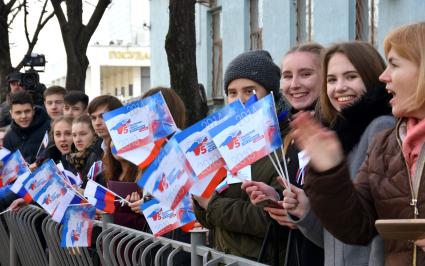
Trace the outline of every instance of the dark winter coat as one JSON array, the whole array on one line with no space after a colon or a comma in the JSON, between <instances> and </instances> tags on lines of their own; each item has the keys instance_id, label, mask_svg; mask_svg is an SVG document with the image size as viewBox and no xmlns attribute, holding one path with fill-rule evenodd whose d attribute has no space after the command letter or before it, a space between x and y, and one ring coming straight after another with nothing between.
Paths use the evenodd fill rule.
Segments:
<instances>
[{"instance_id":1,"label":"dark winter coat","mask_svg":"<svg viewBox=\"0 0 425 266\"><path fill-rule=\"evenodd\" d=\"M425 213L425 171L419 167L425 164L424 156L418 158L417 165L419 169L414 177L409 176L404 157L401 150L402 141L400 136L402 121L399 121L397 127L383 132L378 135L369 150L367 159L362 165L354 183L350 180L349 167L345 161L332 169L322 173L315 172L312 168L307 174L305 188L311 200L311 207L322 222L323 226L339 239L347 243L358 244L367 244L377 233L374 222L378 219L414 219L414 208L411 204L412 200L412 190L411 180L421 179L419 186L417 204L419 214L416 218L425 219ZM389 266L396 265L412 265L413 257L413 242L405 240L385 240L385 264ZM418 248L416 265L425 265L425 252ZM421 154L425 154L425 146L423 144Z\"/></svg>"},{"instance_id":2,"label":"dark winter coat","mask_svg":"<svg viewBox=\"0 0 425 266\"><path fill-rule=\"evenodd\" d=\"M26 128L22 128L17 124L13 120L10 129L4 138L3 146L8 149L12 151L19 149L27 163L33 163L36 159L36 155L45 134L50 128L50 119L44 109L34 105L35 113L33 119L30 125Z\"/></svg>"},{"instance_id":3,"label":"dark winter coat","mask_svg":"<svg viewBox=\"0 0 425 266\"><path fill-rule=\"evenodd\" d=\"M285 266L316 266L323 265L324 261L324 254L323 249L315 244L302 234L302 232L294 228L290 233L287 246L286 259ZM299 167L298 154L300 151L292 140L285 140L290 142L286 151L286 159L289 178L291 183L299 188L303 188L303 183L296 179ZM298 110L292 109L291 112L292 115L296 114ZM314 103L308 110L312 111L315 107ZM278 191L281 192L282 188Z\"/></svg>"}]
</instances>

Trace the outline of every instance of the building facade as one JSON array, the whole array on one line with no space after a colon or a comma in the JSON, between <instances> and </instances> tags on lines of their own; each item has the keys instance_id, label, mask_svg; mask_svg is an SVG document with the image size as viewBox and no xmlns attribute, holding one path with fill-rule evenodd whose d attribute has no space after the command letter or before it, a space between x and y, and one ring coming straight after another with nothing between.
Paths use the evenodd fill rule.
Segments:
<instances>
[{"instance_id":1,"label":"building facade","mask_svg":"<svg viewBox=\"0 0 425 266\"><path fill-rule=\"evenodd\" d=\"M419 0L324 0L198 0L195 8L198 81L205 86L210 104L221 104L224 98L223 85L223 76L225 68L233 58L244 51L256 49L264 49L270 52L275 62L280 65L281 58L289 48L299 43L314 41L326 46L334 42L353 40L362 40L371 42L381 53L384 36L393 28L405 24L422 20L425 12L425 1ZM150 0L151 22L150 32L151 42L151 73L150 78L151 86L169 86L169 73L166 53L164 47L165 39L168 29L168 0Z\"/></svg>"},{"instance_id":2,"label":"building facade","mask_svg":"<svg viewBox=\"0 0 425 266\"><path fill-rule=\"evenodd\" d=\"M118 1L113 1L105 12L95 33L92 37L87 52L87 56L89 60L89 66L86 73L85 92L91 99L97 96L107 94L116 96L124 102L132 98L140 96L150 88L150 65L149 16L149 0L122 0ZM50 59L45 72L49 74L49 85L65 85L66 77L66 59L64 54L63 58ZM90 6L85 6L84 9L86 13L90 14Z\"/></svg>"}]
</instances>

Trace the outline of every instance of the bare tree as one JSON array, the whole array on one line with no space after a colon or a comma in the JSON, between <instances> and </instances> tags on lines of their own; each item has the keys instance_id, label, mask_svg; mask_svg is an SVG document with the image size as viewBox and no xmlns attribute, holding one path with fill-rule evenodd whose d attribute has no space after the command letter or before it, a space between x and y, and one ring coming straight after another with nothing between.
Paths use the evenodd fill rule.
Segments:
<instances>
[{"instance_id":1,"label":"bare tree","mask_svg":"<svg viewBox=\"0 0 425 266\"><path fill-rule=\"evenodd\" d=\"M5 77L14 70L20 70L23 66L24 55L21 61L16 67L12 67L10 51L9 34L9 29L11 28L12 24L19 13L23 8L24 12L24 24L26 41L28 46L25 55L30 55L32 52L38 40L39 34L47 23L55 14L51 13L46 16L47 11L46 11L48 0L44 1L40 15L33 34L31 35L28 29L28 19L29 9L27 0L20 2L16 0L10 0L6 5L4 0L0 0L0 76L0 88L6 88Z\"/></svg>"},{"instance_id":2,"label":"bare tree","mask_svg":"<svg viewBox=\"0 0 425 266\"><path fill-rule=\"evenodd\" d=\"M86 25L84 25L82 20L83 8L82 0L50 0L53 6L55 15L58 19L67 56L67 65L66 88L69 90L78 90L84 92L85 88L86 71L89 65L89 61L86 54L89 42L96 29L97 28L102 17L111 0L99 0L91 17ZM62 1L66 4L66 17L61 5Z\"/></svg>"},{"instance_id":3,"label":"bare tree","mask_svg":"<svg viewBox=\"0 0 425 266\"><path fill-rule=\"evenodd\" d=\"M205 96L201 91L198 83L196 61L196 46L195 23L195 6L196 0L169 0L169 29L166 38L165 46L167 55L170 74L171 84L172 88L180 95L184 102L188 113L188 125L193 124L206 116L208 109Z\"/></svg>"}]
</instances>

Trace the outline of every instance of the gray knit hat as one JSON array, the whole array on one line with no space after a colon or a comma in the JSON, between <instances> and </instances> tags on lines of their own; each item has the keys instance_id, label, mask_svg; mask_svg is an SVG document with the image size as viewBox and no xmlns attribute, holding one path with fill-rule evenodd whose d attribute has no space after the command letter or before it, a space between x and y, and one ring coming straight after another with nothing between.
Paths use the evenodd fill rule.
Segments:
<instances>
[{"instance_id":1,"label":"gray knit hat","mask_svg":"<svg viewBox=\"0 0 425 266\"><path fill-rule=\"evenodd\" d=\"M232 60L227 67L224 77L224 87L226 95L228 94L228 86L231 81L241 78L252 80L263 86L268 92L273 92L276 98L280 93L280 69L273 61L269 53L264 50L256 50L242 53Z\"/></svg>"}]
</instances>

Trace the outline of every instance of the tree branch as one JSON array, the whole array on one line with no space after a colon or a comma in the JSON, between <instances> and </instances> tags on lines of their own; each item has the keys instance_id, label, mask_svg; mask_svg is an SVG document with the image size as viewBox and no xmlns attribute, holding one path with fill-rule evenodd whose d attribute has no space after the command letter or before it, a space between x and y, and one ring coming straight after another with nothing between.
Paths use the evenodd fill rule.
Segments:
<instances>
[{"instance_id":1,"label":"tree branch","mask_svg":"<svg viewBox=\"0 0 425 266\"><path fill-rule=\"evenodd\" d=\"M22 3L17 6L9 10L8 13L12 13L12 16L10 20L7 24L9 28L10 26L13 22L16 17L22 8L24 4Z\"/></svg>"},{"instance_id":2,"label":"tree branch","mask_svg":"<svg viewBox=\"0 0 425 266\"><path fill-rule=\"evenodd\" d=\"M56 16L60 25L61 29L67 24L67 20L63 11L60 5L63 0L51 0L52 5L54 9L54 13Z\"/></svg>"},{"instance_id":3,"label":"tree branch","mask_svg":"<svg viewBox=\"0 0 425 266\"><path fill-rule=\"evenodd\" d=\"M27 0L24 0L24 25L25 35L27 42L28 45L30 45L30 41L28 27L27 16L28 18L27 2Z\"/></svg>"},{"instance_id":4,"label":"tree branch","mask_svg":"<svg viewBox=\"0 0 425 266\"><path fill-rule=\"evenodd\" d=\"M8 12L6 13L10 12L13 6L17 0L10 0L8 4L7 3L5 7L7 8L4 10Z\"/></svg>"},{"instance_id":5,"label":"tree branch","mask_svg":"<svg viewBox=\"0 0 425 266\"><path fill-rule=\"evenodd\" d=\"M111 0L99 0L98 4L97 4L95 9L89 21L86 26L86 32L88 36L92 36L98 25L106 9L111 2Z\"/></svg>"},{"instance_id":6,"label":"tree branch","mask_svg":"<svg viewBox=\"0 0 425 266\"><path fill-rule=\"evenodd\" d=\"M38 40L38 37L40 32L44 27L50 19L54 17L54 12L50 13L43 21L44 14L46 13L46 8L48 0L45 0L36 28L32 38L30 42L29 37L29 35L27 31L27 25L25 25L27 37L28 44L28 48L25 55L30 55L32 52ZM23 65L24 61L24 57L16 68L20 69Z\"/></svg>"}]
</instances>

